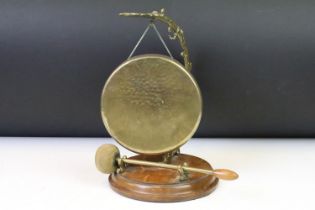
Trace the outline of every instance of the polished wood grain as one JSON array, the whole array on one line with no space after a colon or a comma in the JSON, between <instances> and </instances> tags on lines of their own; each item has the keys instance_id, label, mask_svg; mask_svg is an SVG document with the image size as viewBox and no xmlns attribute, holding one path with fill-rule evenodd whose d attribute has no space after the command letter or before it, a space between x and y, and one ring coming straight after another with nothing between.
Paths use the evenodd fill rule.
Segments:
<instances>
[{"instance_id":1,"label":"polished wood grain","mask_svg":"<svg viewBox=\"0 0 315 210\"><path fill-rule=\"evenodd\" d=\"M109 177L109 181L112 188L114 190L120 194L133 199L156 202L171 202L191 200L205 196L209 194L214 190L218 183L218 179L213 176L194 172L189 172L186 180L182 180L179 172L175 170L163 168L144 166L128 165L124 172L117 174L111 174ZM180 154L173 157L170 163L182 165L187 162L187 166L213 170L212 169L211 165L203 159L193 156L184 154ZM134 159L152 161L160 161L160 156L149 156L139 155L131 158Z\"/></svg>"}]
</instances>

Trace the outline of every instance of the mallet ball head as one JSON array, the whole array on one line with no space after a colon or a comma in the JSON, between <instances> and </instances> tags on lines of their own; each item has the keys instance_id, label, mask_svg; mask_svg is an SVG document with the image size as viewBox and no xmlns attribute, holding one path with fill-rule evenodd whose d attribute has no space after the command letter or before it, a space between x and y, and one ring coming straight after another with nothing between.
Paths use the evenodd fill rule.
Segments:
<instances>
[{"instance_id":1,"label":"mallet ball head","mask_svg":"<svg viewBox=\"0 0 315 210\"><path fill-rule=\"evenodd\" d=\"M118 148L114 145L110 144L102 144L97 150L95 156L95 163L98 170L103 173L108 174L115 172L117 168L117 158L121 157L120 156L120 153Z\"/></svg>"}]
</instances>

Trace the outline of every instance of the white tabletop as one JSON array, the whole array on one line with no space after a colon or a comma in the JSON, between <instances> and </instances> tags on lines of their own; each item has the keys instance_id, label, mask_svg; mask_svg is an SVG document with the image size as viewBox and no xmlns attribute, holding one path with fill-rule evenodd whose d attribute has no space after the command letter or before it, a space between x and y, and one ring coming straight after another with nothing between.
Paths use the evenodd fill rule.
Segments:
<instances>
[{"instance_id":1,"label":"white tabletop","mask_svg":"<svg viewBox=\"0 0 315 210\"><path fill-rule=\"evenodd\" d=\"M94 164L94 155L97 148L104 143L115 143L112 139L89 138L9 138L1 137L0 142L0 210L7 210L15 209L20 210L98 210L133 210L178 209L203 210L207 209L220 210L238 210L302 209L315 209L315 140L309 139L193 139L181 148L181 152L196 155L209 161L214 168L226 168L236 170L241 177L235 181L221 181L217 189L207 197L191 201L175 203L154 203L137 201L120 196L111 190L107 180L107 176L97 171ZM132 155L132 153L120 147L121 154Z\"/></svg>"}]
</instances>

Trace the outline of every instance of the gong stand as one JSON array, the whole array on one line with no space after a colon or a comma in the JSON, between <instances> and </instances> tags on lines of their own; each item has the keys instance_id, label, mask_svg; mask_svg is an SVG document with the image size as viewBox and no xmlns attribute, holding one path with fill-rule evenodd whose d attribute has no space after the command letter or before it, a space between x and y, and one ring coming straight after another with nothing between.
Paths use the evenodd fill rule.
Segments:
<instances>
[{"instance_id":1,"label":"gong stand","mask_svg":"<svg viewBox=\"0 0 315 210\"><path fill-rule=\"evenodd\" d=\"M126 148L138 154L129 158L125 156L121 158L117 146L104 144L97 150L95 160L96 166L101 172L110 174L109 183L113 190L124 196L139 200L158 202L169 202L191 200L208 195L216 188L219 179L232 180L239 176L234 172L226 169L214 170L208 162L200 158L186 154L181 154L179 150L180 146L187 142L195 132L199 124L201 116L201 94L196 82L190 73L191 67L188 50L182 29L170 18L165 15L164 8L160 12L154 11L150 13L119 13L123 16L149 18L150 22L130 54L127 60L120 65L116 69L108 79L103 89L101 105L102 117L106 128L112 137L120 144ZM132 56L150 28L153 28L170 57L154 54L148 54L137 56ZM169 39L177 39L183 50L181 54L184 61L184 66L175 60L154 23L157 20L166 23L171 34Z\"/></svg>"}]
</instances>

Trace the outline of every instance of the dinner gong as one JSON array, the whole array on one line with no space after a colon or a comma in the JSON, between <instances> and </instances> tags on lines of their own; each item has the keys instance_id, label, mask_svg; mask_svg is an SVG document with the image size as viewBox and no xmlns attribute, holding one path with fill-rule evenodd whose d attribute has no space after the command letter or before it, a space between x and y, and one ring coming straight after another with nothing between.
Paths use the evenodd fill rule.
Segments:
<instances>
[{"instance_id":1,"label":"dinner gong","mask_svg":"<svg viewBox=\"0 0 315 210\"><path fill-rule=\"evenodd\" d=\"M162 202L181 201L195 199L207 195L215 189L219 179L232 180L239 176L234 172L226 169L218 169L214 170L208 162L195 156L180 153L179 148L192 137L199 125L202 113L202 97L197 83L190 72L191 64L183 31L163 10L149 13L119 13L123 16L144 17L150 19L149 24L140 38L127 60L121 63L108 78L104 86L101 99L101 113L104 124L110 135L123 147L138 154L130 158L120 156L118 148L113 145L103 145L96 151L95 162L97 167L101 172L110 174L109 181L112 188L121 195L140 200ZM132 56L150 28L155 31L169 55L151 54ZM155 25L156 20L167 24L171 39L177 39L183 50L181 54L185 65L174 59L164 40Z\"/></svg>"}]
</instances>

